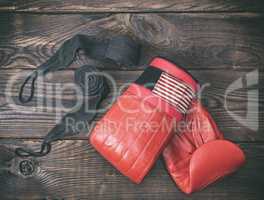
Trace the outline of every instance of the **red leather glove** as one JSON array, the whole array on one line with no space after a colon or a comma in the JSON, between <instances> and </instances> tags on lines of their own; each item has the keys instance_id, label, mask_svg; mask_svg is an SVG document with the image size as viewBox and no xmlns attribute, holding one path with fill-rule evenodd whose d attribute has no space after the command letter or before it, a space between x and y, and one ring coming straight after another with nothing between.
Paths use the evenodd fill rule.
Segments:
<instances>
[{"instance_id":1,"label":"red leather glove","mask_svg":"<svg viewBox=\"0 0 264 200\"><path fill-rule=\"evenodd\" d=\"M117 100L110 109L97 124L91 134L90 138L90 142L98 152L122 173L136 183L140 183L144 177L149 171L168 142L172 135L173 124L174 118L177 122L182 119L183 115L187 110L191 104L198 86L189 74L177 67L173 63L161 58L155 58L150 65L136 81L135 83L131 84L128 88Z\"/></svg>"},{"instance_id":2,"label":"red leather glove","mask_svg":"<svg viewBox=\"0 0 264 200\"><path fill-rule=\"evenodd\" d=\"M184 129L175 134L170 142L163 152L163 156L168 170L171 176L180 189L184 192L188 194L202 189L211 183L237 170L245 161L245 156L241 149L236 145L226 140L223 140L223 136L210 115L201 104L199 101L193 103L190 111L186 116Z\"/></svg>"}]
</instances>

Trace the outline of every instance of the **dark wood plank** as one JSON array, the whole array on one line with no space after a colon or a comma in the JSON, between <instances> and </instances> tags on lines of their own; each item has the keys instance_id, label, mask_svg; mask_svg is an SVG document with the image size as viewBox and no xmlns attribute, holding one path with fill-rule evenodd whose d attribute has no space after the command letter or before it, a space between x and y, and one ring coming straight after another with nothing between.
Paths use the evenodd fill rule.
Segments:
<instances>
[{"instance_id":1,"label":"dark wood plank","mask_svg":"<svg viewBox=\"0 0 264 200\"><path fill-rule=\"evenodd\" d=\"M17 11L38 12L56 12L54 13L63 12L165 12L201 12L224 11L255 11L264 11L264 6L263 1L259 0L246 0L242 1L236 0L230 1L220 0L216 1L204 0L200 1L190 0L168 0L164 1L160 0L147 0L139 0L135 1L131 0L126 0L121 2L116 0L87 1L77 0L56 1L46 0L18 0L16 9Z\"/></svg>"},{"instance_id":2,"label":"dark wood plank","mask_svg":"<svg viewBox=\"0 0 264 200\"><path fill-rule=\"evenodd\" d=\"M110 36L114 34L129 34L138 40L143 44L143 48L141 58L141 64L146 63L155 55L165 56L173 60L180 65L190 69L210 69L214 68L235 69L258 68L263 67L264 42L263 35L264 33L263 14L254 14L250 13L238 14L127 14L116 14L110 15L104 14L82 15L45 15L23 14L0 14L0 23L1 27L0 32L0 68L33 68L47 60L60 46L64 41L79 33L102 36Z\"/></svg>"},{"instance_id":3,"label":"dark wood plank","mask_svg":"<svg viewBox=\"0 0 264 200\"><path fill-rule=\"evenodd\" d=\"M264 158L263 156L264 144L240 144L247 157L247 162L245 166L236 173L207 188L204 190L188 196L179 191L167 173L162 160L159 160L141 184L137 185L130 182L127 178L123 176L98 154L86 141L77 140L69 140L54 143L52 152L45 157L34 159L30 158L28 159L14 158L9 161L6 159L10 166L5 169L9 172L3 171L0 181L1 191L1 198L8 199L53 199L57 198L62 199L159 199L188 199L202 200L207 199L222 200L226 199L235 200L257 200L261 199L264 176L262 172L264 168ZM12 150L17 146L26 146L32 148L39 148L39 142L30 140L24 141L12 141L0 140L1 145L7 148L12 156ZM29 160L34 164L35 170L31 175L26 176L22 175L19 165L24 160ZM1 155L1 158L8 153L6 149Z\"/></svg>"},{"instance_id":4,"label":"dark wood plank","mask_svg":"<svg viewBox=\"0 0 264 200\"><path fill-rule=\"evenodd\" d=\"M36 138L43 137L55 124L66 111L60 106L60 101L67 109L76 104L76 96L73 90L66 90L63 93L63 89L54 84L63 83L72 83L74 70L68 70L54 73L47 76L45 82L37 85L36 92L39 88L40 92L36 94L36 98L30 103L21 107L13 106L8 98L9 95L15 103L18 103L17 98L19 88L23 79L20 74L25 71L29 72L29 70L2 70L0 77L0 100L1 104L0 108L1 112L0 121L0 137ZM250 87L245 87L232 91L225 97L225 93L228 87L234 82L246 76L250 72L246 71L229 71L229 73L225 70L192 70L189 72L195 76L204 88L202 94L202 98L204 103L208 108L219 125L220 129L224 132L227 138L237 141L263 141L262 126L264 118L262 118L264 111L263 94L255 95L248 97L249 91L258 91L263 87L261 84ZM125 84L134 81L143 71L114 71L110 70L105 72L113 77L118 89ZM259 127L253 128L244 123L241 123L231 116L232 114L239 116L244 119L248 113L248 122ZM248 103L254 106L259 102L259 111L248 111ZM15 78L18 74L21 78L17 80L11 88L7 87L8 81ZM114 94L110 94L108 99L103 102L104 106L109 105ZM264 73L260 73L258 79L263 80ZM104 113L100 113L96 119L97 121ZM76 137L81 138L86 137L86 135L80 135ZM55 94L55 85L57 88ZM252 78L258 78L258 76L256 76Z\"/></svg>"},{"instance_id":5,"label":"dark wood plank","mask_svg":"<svg viewBox=\"0 0 264 200\"><path fill-rule=\"evenodd\" d=\"M13 0L0 0L0 11L15 11L15 1Z\"/></svg>"}]
</instances>

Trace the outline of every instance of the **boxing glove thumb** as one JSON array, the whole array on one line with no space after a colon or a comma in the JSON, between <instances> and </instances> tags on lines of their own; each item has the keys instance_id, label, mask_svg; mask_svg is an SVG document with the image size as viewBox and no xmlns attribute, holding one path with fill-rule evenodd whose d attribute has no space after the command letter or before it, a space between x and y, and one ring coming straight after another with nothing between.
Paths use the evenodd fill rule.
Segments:
<instances>
[{"instance_id":1,"label":"boxing glove thumb","mask_svg":"<svg viewBox=\"0 0 264 200\"><path fill-rule=\"evenodd\" d=\"M169 173L175 182L182 191L189 194L202 189L219 179L235 171L245 163L245 156L242 150L236 145L229 141L223 139L223 136L210 114L206 110L199 101L193 103L191 108L184 121L185 125L183 129L177 131L168 145L163 152L163 156Z\"/></svg>"}]
</instances>

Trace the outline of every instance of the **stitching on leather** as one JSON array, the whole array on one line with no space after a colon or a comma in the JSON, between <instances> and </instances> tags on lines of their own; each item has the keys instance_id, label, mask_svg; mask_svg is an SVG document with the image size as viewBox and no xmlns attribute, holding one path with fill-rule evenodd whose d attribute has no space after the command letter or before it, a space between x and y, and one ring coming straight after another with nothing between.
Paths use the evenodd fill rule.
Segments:
<instances>
[{"instance_id":1,"label":"stitching on leather","mask_svg":"<svg viewBox=\"0 0 264 200\"><path fill-rule=\"evenodd\" d=\"M124 154L123 155L125 155L128 151L130 147L134 144L135 144L138 139L142 134L144 131L143 129L134 140L134 142L132 142L126 150ZM153 115L156 113L151 113L153 114L149 116L146 120L148 121L152 116ZM117 164L119 164L122 160L124 157L125 156L122 156L122 157L118 162Z\"/></svg>"},{"instance_id":2,"label":"stitching on leather","mask_svg":"<svg viewBox=\"0 0 264 200\"><path fill-rule=\"evenodd\" d=\"M160 131L162 127L161 127L153 133L151 134L153 134L148 142L145 146L144 148L139 155L133 164L129 169L130 170L125 171L128 173L131 169L137 162L139 158L140 157L141 157L143 150L144 152L146 148L150 146L148 145L152 142L153 138L156 134L156 133ZM141 169L141 173L136 177L143 177L141 176L145 174L145 170L150 166L146 165L145 164L145 169L144 167L142 171ZM150 163L153 163L154 158L155 160L155 155L152 160L151 159Z\"/></svg>"}]
</instances>

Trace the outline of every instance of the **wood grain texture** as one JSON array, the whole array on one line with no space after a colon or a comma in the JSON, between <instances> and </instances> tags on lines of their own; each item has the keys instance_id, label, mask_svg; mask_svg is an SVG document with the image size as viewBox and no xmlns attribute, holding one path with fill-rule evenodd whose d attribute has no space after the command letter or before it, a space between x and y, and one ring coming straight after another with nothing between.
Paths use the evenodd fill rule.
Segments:
<instances>
[{"instance_id":1,"label":"wood grain texture","mask_svg":"<svg viewBox=\"0 0 264 200\"><path fill-rule=\"evenodd\" d=\"M16 157L9 161L9 167L5 169L6 176L2 176L0 180L1 192L1 197L6 200L19 198L28 200L35 199L94 199L164 199L165 196L167 200L174 199L192 199L199 200L205 199L224 200L228 198L230 200L261 200L262 188L264 177L262 172L264 168L263 152L264 148L263 144L240 144L241 148L245 151L247 158L247 163L243 168L233 175L228 177L198 193L188 196L179 191L167 173L162 160L159 160L141 184L137 185L130 182L127 178L123 176L98 154L86 141L76 140L63 141L55 142L51 153L44 157L35 159L29 158L35 166L35 171L29 176L23 176L20 171L19 164L23 159ZM2 139L0 143L11 151L18 146L26 146L32 148L39 148L39 142L30 140L23 141L17 140L7 141Z\"/></svg>"},{"instance_id":2,"label":"wood grain texture","mask_svg":"<svg viewBox=\"0 0 264 200\"><path fill-rule=\"evenodd\" d=\"M0 11L15 11L15 1L13 0L0 0Z\"/></svg>"},{"instance_id":3,"label":"wood grain texture","mask_svg":"<svg viewBox=\"0 0 264 200\"><path fill-rule=\"evenodd\" d=\"M89 0L85 1L79 0L69 0L63 1L55 0L17 0L16 7L16 11L31 12L48 12L52 13L69 12L166 12L202 12L225 11L242 12L246 11L259 12L264 10L264 6L263 1L259 0L245 0L241 1L237 0L230 1L222 0L215 1L207 0L202 0L198 1L192 0L157 0L127 0L123 1L115 0L105 0L95 1Z\"/></svg>"},{"instance_id":4,"label":"wood grain texture","mask_svg":"<svg viewBox=\"0 0 264 200\"><path fill-rule=\"evenodd\" d=\"M211 69L215 68L230 69L263 68L264 41L263 36L264 33L263 14L252 14L248 13L240 14L153 14L114 14L110 15L106 14L80 15L45 15L23 14L6 14L0 14L0 23L2 28L0 30L0 68L18 69L19 68L34 68L49 58L61 45L66 40L78 33L93 35L100 37L105 37L117 34L129 34L142 44L141 59L139 67L149 61L151 57L158 55L165 56L188 69Z\"/></svg>"},{"instance_id":5,"label":"wood grain texture","mask_svg":"<svg viewBox=\"0 0 264 200\"><path fill-rule=\"evenodd\" d=\"M66 109L72 108L76 103L77 96L73 89L63 88L63 84L72 83L74 71L70 70L56 72L47 76L44 82L40 83L36 86L36 95L31 103L24 105L19 104L17 99L19 88L23 79L22 73L26 72L29 73L29 70L2 70L0 77L0 100L1 104L0 109L1 113L0 118L0 137L38 138L45 136L47 133L65 113ZM241 85L242 87L225 94L230 85L237 80L242 80L250 72L246 71L237 71L233 70L232 73L226 73L226 70L219 70L191 70L190 73L200 81L201 85L204 89L201 95L203 101L219 125L220 129L224 132L226 137L238 141L263 141L262 127L264 110L263 93L259 95L260 99L259 102L257 93L250 97L247 92L260 90L263 86L257 85L248 87ZM114 80L118 92L122 86L135 80L143 71L111 71L103 71L110 75ZM247 124L241 122L231 116L232 114L245 119L248 113L248 123L258 128L254 130ZM111 93L107 99L103 102L102 107L109 106L113 98L121 93ZM247 111L249 104L255 106L259 105L259 111ZM264 73L256 76L255 78L263 79ZM81 134L75 138L81 138L86 136ZM104 114L98 113L97 120ZM8 87L12 80L16 81ZM111 84L112 92L113 88Z\"/></svg>"},{"instance_id":6,"label":"wood grain texture","mask_svg":"<svg viewBox=\"0 0 264 200\"><path fill-rule=\"evenodd\" d=\"M264 38L264 0L216 0L155 0L98 0L94 1L86 0L0 0L0 192L2 200L30 200L43 199L48 200L105 199L161 199L202 200L206 199L221 200L263 200L264 171L264 148L264 76ZM71 107L76 101L76 94L71 90L63 90L62 86L73 81L74 69L85 63L95 64L114 78L118 87L124 84L135 80L152 57L158 55L165 56L187 69L205 86L202 95L202 100L227 138L237 142L246 153L247 163L243 168L233 175L195 194L188 196L179 191L167 173L161 158L157 163L141 185L135 185L123 176L98 154L87 141L89 133L84 134L53 143L52 152L43 158L30 158L24 159L15 157L14 148L22 146L35 149L39 149L41 140L55 124L65 112L62 106L54 103L59 101L65 106ZM23 107L12 107L6 96L10 96L17 103L18 88L21 84L21 76L12 88L7 88L7 82L16 75L31 71L50 57L64 41L79 33L108 37L118 34L128 34L143 45L139 66L128 68L99 63L87 58L81 53L78 60L72 65L73 69L55 73L46 77L45 82L37 85L40 90L32 102ZM255 105L259 103L259 112L255 111L250 114L247 122L254 125L258 122L259 127L255 130L250 129L245 123L241 123L231 117L231 114L244 118L248 115L248 105ZM32 174L27 176L22 174L20 167L22 160L32 164L34 170ZM257 85L246 87L249 80L244 77L254 70L258 73L255 78L259 80ZM242 87L225 95L226 89L238 79ZM102 103L102 107L110 104L112 94ZM59 82L64 85L58 86L55 94L54 85ZM100 113L94 123L104 114ZM259 98L254 93L259 91ZM28 171L33 168L23 168ZM249 97L251 91L254 95Z\"/></svg>"}]
</instances>

